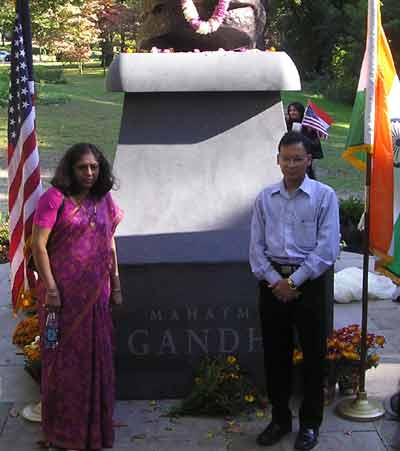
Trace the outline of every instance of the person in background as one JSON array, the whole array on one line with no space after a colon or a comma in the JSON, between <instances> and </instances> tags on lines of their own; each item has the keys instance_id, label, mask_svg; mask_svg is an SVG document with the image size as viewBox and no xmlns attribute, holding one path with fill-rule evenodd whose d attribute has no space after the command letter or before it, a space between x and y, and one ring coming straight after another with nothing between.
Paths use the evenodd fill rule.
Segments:
<instances>
[{"instance_id":1,"label":"person in background","mask_svg":"<svg viewBox=\"0 0 400 451\"><path fill-rule=\"evenodd\" d=\"M37 290L41 331L42 380L41 388L43 433L50 446L56 449L73 449L78 450L108 448L113 446L114 439L113 422L114 400L114 376L112 322L109 304L118 304L122 302L114 237L114 232L122 217L122 212L113 201L110 192L115 182L108 161L96 146L86 143L80 143L71 147L62 158L51 182L52 186L41 196L35 213L32 243L32 253L39 276ZM48 346L46 324L50 315L57 318L58 337Z\"/></svg>"},{"instance_id":2,"label":"person in background","mask_svg":"<svg viewBox=\"0 0 400 451\"><path fill-rule=\"evenodd\" d=\"M323 155L322 148L319 136L317 131L307 126L302 126L302 122L304 115L305 109L304 105L299 102L293 102L288 105L287 110L286 123L288 131L295 131L300 132L307 137L310 141L312 159L322 159ZM315 173L312 163L307 170L307 174L311 179L316 179Z\"/></svg>"},{"instance_id":3,"label":"person in background","mask_svg":"<svg viewBox=\"0 0 400 451\"><path fill-rule=\"evenodd\" d=\"M320 425L322 421L324 400L323 391L327 330L325 289L325 278L339 254L339 212L337 198L332 188L308 177L306 173L311 160L306 138L301 133L290 131L283 136L278 147L278 163L283 174L281 182L267 187L256 197L251 226L249 259L252 272L259 281L259 304L264 352L267 393L272 406L272 421L257 438L257 443L262 446L272 446L280 441L283 436L292 430L292 415L288 405L291 396L294 340L293 335L296 328L304 358L304 397L299 413L300 427L295 444L296 449L309 450L317 444Z\"/></svg>"}]
</instances>

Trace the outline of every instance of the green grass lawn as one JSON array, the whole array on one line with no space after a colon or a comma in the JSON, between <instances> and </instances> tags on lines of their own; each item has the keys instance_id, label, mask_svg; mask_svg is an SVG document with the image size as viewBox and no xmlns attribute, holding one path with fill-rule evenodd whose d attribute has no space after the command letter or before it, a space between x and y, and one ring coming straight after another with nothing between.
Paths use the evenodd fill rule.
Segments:
<instances>
[{"instance_id":1,"label":"green grass lawn","mask_svg":"<svg viewBox=\"0 0 400 451\"><path fill-rule=\"evenodd\" d=\"M87 67L82 77L76 68L67 67L64 70L67 84L38 84L38 93L40 100L37 106L37 132L42 161L46 160L47 166L55 166L54 160L59 158L60 153L72 144L81 141L92 142L100 146L112 161L118 140L123 97L123 93L111 93L106 91L103 69L99 67ZM325 158L316 163L320 180L333 186L340 197L346 197L354 193L361 194L363 189L363 176L340 157L344 148L351 110L351 106L329 101L322 96L306 90L301 92L282 92L283 101L285 105L293 101L299 101L306 105L308 97L334 118L335 122L331 128L329 139L323 145ZM0 151L4 153L7 146L7 107L0 107ZM9 65L1 65L0 72L8 72ZM46 67L53 68L61 67L53 64Z\"/></svg>"},{"instance_id":2,"label":"green grass lawn","mask_svg":"<svg viewBox=\"0 0 400 451\"><path fill-rule=\"evenodd\" d=\"M37 109L37 135L41 156L51 159L51 153L63 151L75 142L92 142L100 146L109 158L113 158L118 139L123 97L122 93L110 93L105 90L105 77L101 68L87 68L82 77L75 68L66 68L65 72L67 84L52 84L38 85L38 95L44 102L38 102ZM7 108L3 107L0 111L0 148L5 149L7 145ZM7 69L1 66L2 71Z\"/></svg>"}]
</instances>

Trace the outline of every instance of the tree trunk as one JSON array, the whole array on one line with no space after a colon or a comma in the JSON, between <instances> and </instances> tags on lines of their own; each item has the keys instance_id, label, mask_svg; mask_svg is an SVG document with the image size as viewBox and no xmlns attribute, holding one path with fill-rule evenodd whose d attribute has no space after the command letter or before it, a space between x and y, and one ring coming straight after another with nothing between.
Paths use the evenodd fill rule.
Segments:
<instances>
[{"instance_id":1,"label":"tree trunk","mask_svg":"<svg viewBox=\"0 0 400 451\"><path fill-rule=\"evenodd\" d=\"M114 55L113 49L113 45L111 40L107 39L108 40L103 41L101 48L102 48L102 66L104 67L108 67L111 63L113 59Z\"/></svg>"}]
</instances>

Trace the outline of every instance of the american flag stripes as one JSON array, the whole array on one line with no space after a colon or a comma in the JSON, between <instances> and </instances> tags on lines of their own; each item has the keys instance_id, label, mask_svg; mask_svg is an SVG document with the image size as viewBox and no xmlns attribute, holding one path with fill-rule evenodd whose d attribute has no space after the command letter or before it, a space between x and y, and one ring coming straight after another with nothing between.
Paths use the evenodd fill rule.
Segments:
<instances>
[{"instance_id":1,"label":"american flag stripes","mask_svg":"<svg viewBox=\"0 0 400 451\"><path fill-rule=\"evenodd\" d=\"M328 130L330 126L333 122L333 119L326 113L320 109L313 103L309 101L305 110L302 122L302 126L307 126L316 130L322 138L326 139L328 136Z\"/></svg>"},{"instance_id":2,"label":"american flag stripes","mask_svg":"<svg viewBox=\"0 0 400 451\"><path fill-rule=\"evenodd\" d=\"M23 297L29 290L33 281L33 274L27 267L27 250L30 244L34 211L42 190L40 178L39 157L36 139L35 124L34 87L32 65L32 47L29 4L28 0L16 0L16 16L12 42L8 126L8 170L9 192L10 232L10 250L12 303L15 311L19 309Z\"/></svg>"}]
</instances>

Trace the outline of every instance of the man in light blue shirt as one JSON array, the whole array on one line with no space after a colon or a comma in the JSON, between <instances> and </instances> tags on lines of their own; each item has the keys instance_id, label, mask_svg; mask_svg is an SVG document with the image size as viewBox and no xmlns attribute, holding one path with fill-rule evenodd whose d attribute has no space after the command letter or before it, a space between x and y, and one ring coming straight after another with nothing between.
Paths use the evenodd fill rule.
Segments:
<instances>
[{"instance_id":1,"label":"man in light blue shirt","mask_svg":"<svg viewBox=\"0 0 400 451\"><path fill-rule=\"evenodd\" d=\"M339 213L336 195L329 186L308 178L306 172L312 160L309 139L297 132L287 132L279 143L278 163L283 174L282 181L266 188L259 194L255 202L251 228L250 253L251 270L259 281L260 291L259 306L263 336L264 356L267 380L267 391L272 407L272 421L258 437L257 442L264 446L272 446L292 429L292 417L289 409L292 381L293 329L297 330L304 357L304 399L299 413L300 429L295 444L296 449L307 450L317 445L319 429L323 415L323 387L327 329L326 324L325 274L332 267L339 253Z\"/></svg>"}]
</instances>

